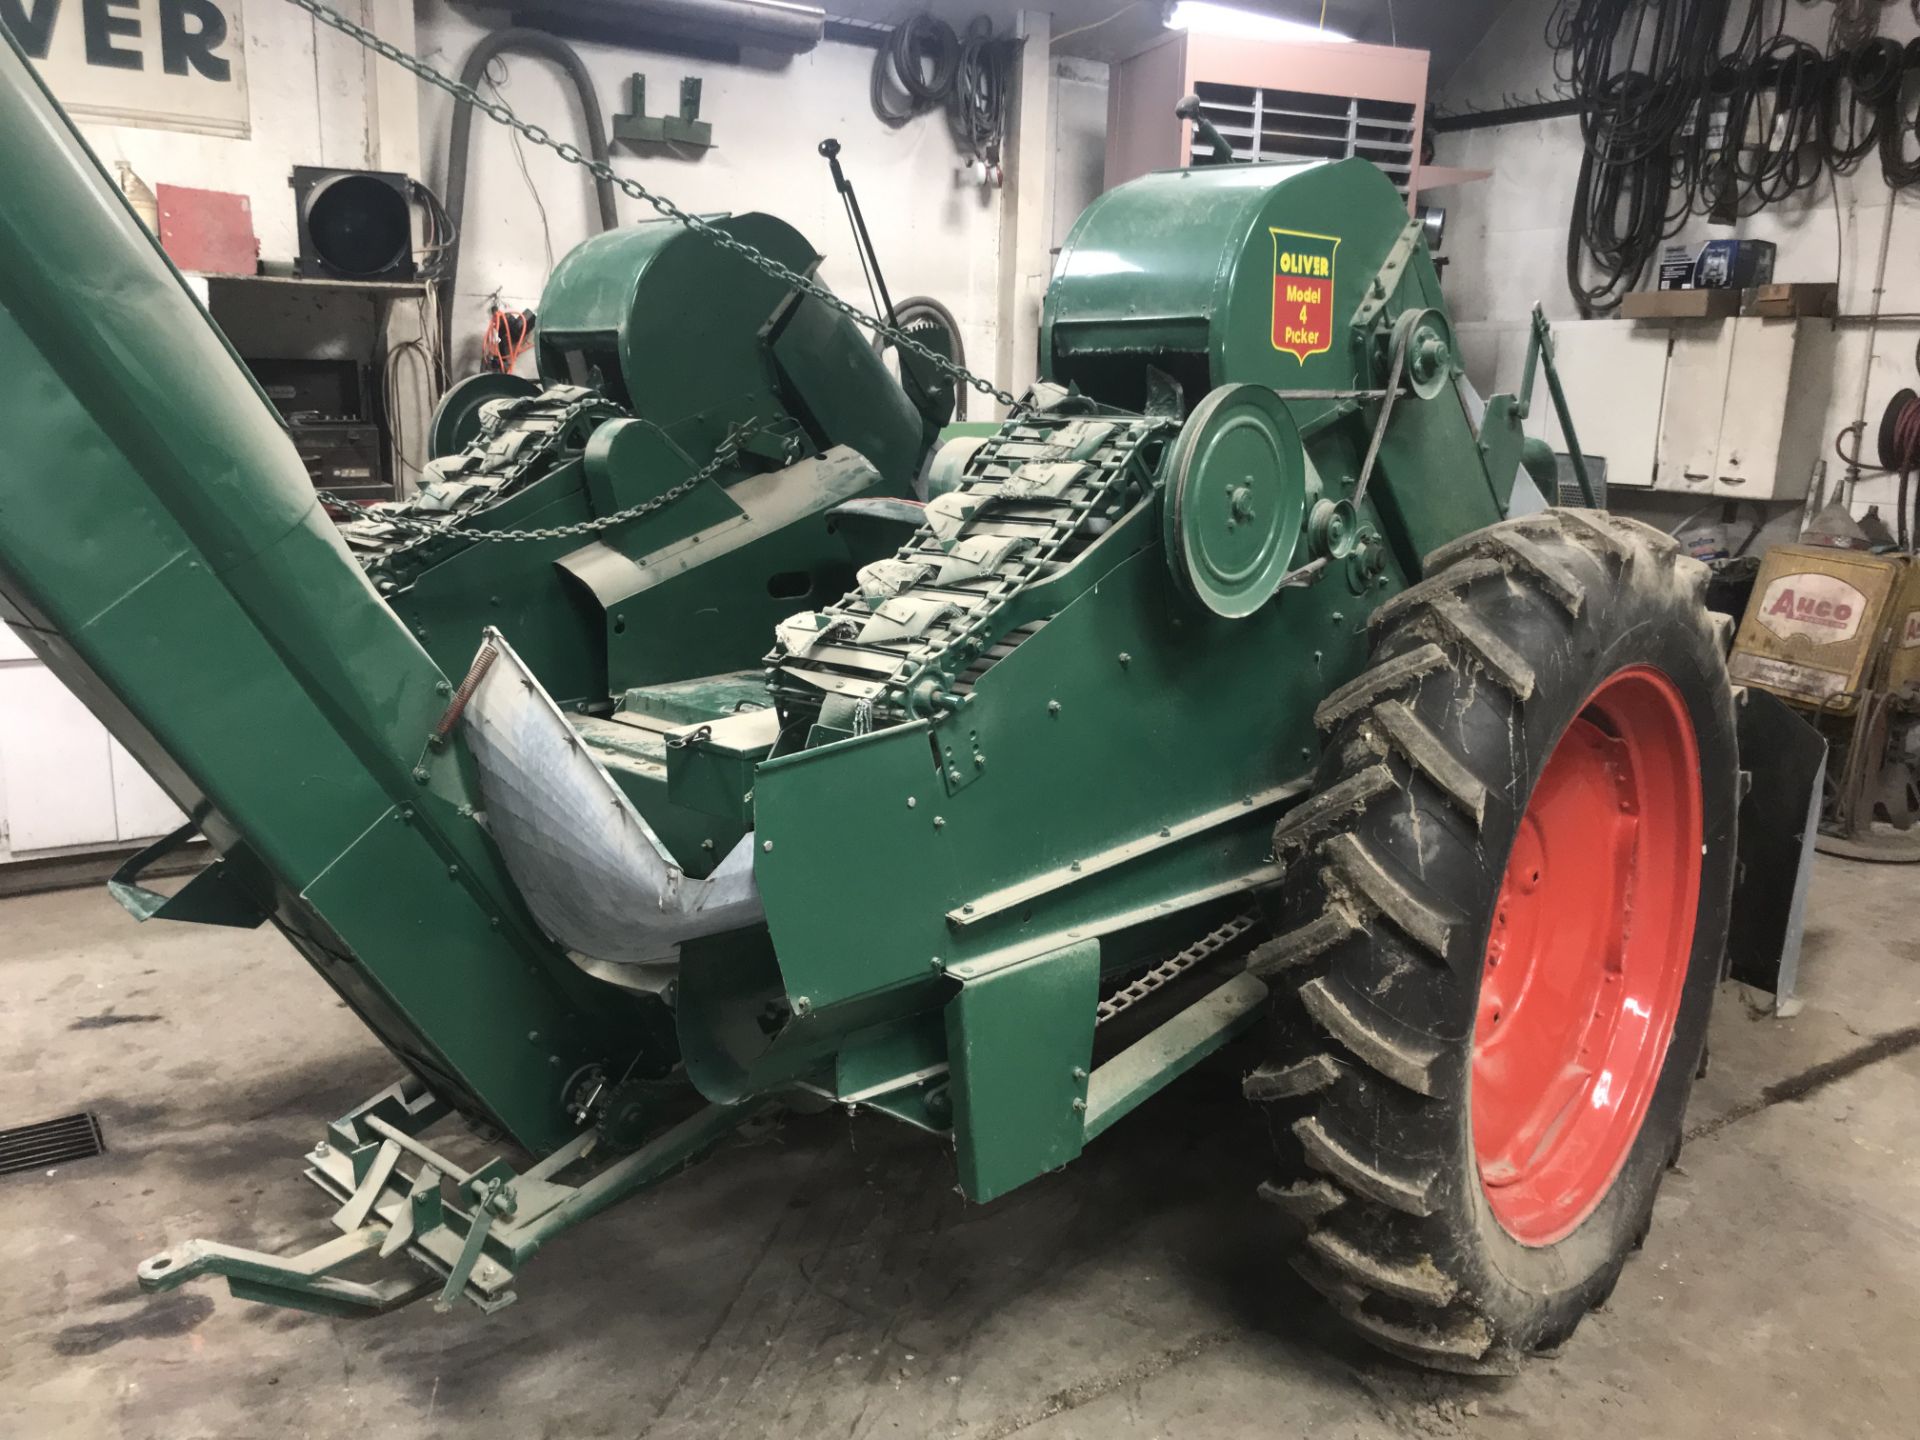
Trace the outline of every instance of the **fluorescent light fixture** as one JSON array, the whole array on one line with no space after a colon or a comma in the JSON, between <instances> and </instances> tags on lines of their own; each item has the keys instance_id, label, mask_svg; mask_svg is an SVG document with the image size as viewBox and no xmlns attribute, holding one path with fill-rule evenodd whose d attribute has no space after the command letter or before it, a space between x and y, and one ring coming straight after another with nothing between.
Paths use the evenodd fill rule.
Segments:
<instances>
[{"instance_id":1,"label":"fluorescent light fixture","mask_svg":"<svg viewBox=\"0 0 1920 1440\"><path fill-rule=\"evenodd\" d=\"M1164 23L1167 28L1240 38L1300 41L1352 42L1351 36L1310 23L1289 20L1267 14L1203 0L1178 0L1165 12Z\"/></svg>"}]
</instances>

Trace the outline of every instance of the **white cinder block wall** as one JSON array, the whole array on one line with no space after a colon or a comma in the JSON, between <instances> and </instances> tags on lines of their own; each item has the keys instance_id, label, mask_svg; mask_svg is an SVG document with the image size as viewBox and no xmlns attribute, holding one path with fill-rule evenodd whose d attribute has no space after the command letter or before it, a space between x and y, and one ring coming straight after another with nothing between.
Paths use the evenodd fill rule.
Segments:
<instances>
[{"instance_id":1,"label":"white cinder block wall","mask_svg":"<svg viewBox=\"0 0 1920 1440\"><path fill-rule=\"evenodd\" d=\"M1436 195L1449 209L1446 288L1474 380L1484 390L1510 387L1516 376L1518 347L1495 345L1489 332L1522 328L1536 299L1554 320L1574 320L1578 313L1566 280L1566 240L1583 149L1577 117L1437 135L1437 164L1493 170L1493 179ZM1882 233L1891 209L1892 239L1881 310L1891 315L1920 315L1920 195L1890 192L1874 155L1838 184L1839 208L1828 181L1733 228L1713 227L1696 216L1674 242L1695 249L1709 238L1734 237L1772 241L1778 248L1776 281L1839 281L1841 315L1862 318L1870 312ZM1445 87L1440 99L1448 109L1500 107L1508 95L1532 98L1536 90L1554 92L1554 57L1543 36L1553 0L1515 0ZM1920 324L1894 319L1873 332L1858 322L1840 326L1831 398L1824 424L1830 488L1843 469L1831 449L1831 437L1858 416L1864 379L1870 437L1889 398L1904 386L1920 384L1914 355ZM1669 525L1697 506L1696 498L1615 491L1615 505ZM1831 6L1787 5L1788 31L1825 50ZM1857 487L1855 514L1876 503L1890 520L1896 481L1869 478ZM1882 33L1904 42L1917 32L1909 6L1879 6ZM1571 397L1578 423L1580 396Z\"/></svg>"}]
</instances>

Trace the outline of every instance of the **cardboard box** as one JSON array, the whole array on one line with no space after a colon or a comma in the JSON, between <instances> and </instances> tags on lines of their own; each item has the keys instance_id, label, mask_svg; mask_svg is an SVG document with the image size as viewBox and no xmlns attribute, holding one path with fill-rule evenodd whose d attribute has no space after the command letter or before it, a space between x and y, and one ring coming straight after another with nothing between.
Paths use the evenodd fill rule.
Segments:
<instances>
[{"instance_id":1,"label":"cardboard box","mask_svg":"<svg viewBox=\"0 0 1920 1440\"><path fill-rule=\"evenodd\" d=\"M1692 289L1695 260L1694 252L1683 246L1669 246L1664 252L1660 265L1657 289L1664 291Z\"/></svg>"},{"instance_id":2,"label":"cardboard box","mask_svg":"<svg viewBox=\"0 0 1920 1440\"><path fill-rule=\"evenodd\" d=\"M1773 280L1777 248L1772 242L1751 240L1715 239L1704 244L1696 260L1693 278L1694 288L1723 288L1739 290L1770 284Z\"/></svg>"},{"instance_id":3,"label":"cardboard box","mask_svg":"<svg viewBox=\"0 0 1920 1440\"><path fill-rule=\"evenodd\" d=\"M1744 314L1769 318L1791 318L1828 317L1837 313L1838 286L1834 282L1761 285L1745 292Z\"/></svg>"},{"instance_id":4,"label":"cardboard box","mask_svg":"<svg viewBox=\"0 0 1920 1440\"><path fill-rule=\"evenodd\" d=\"M1620 312L1624 319L1726 318L1740 314L1742 292L1723 289L1696 289L1680 291L1635 291L1625 295Z\"/></svg>"}]
</instances>

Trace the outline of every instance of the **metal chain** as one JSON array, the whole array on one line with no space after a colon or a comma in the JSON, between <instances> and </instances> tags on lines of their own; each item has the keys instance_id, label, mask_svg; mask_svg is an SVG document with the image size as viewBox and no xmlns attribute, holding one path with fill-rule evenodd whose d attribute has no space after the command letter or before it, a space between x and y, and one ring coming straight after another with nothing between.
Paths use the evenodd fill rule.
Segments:
<instances>
[{"instance_id":1,"label":"metal chain","mask_svg":"<svg viewBox=\"0 0 1920 1440\"><path fill-rule=\"evenodd\" d=\"M500 124L646 204L662 216L702 235L771 277L820 301L857 325L928 362L941 371L1013 411L1022 408L1015 396L916 340L902 328L863 311L822 286L635 181L619 176L608 163L591 158L570 142L558 141L543 127L521 120L503 101L491 101L316 0L286 0L324 24Z\"/></svg>"},{"instance_id":2,"label":"metal chain","mask_svg":"<svg viewBox=\"0 0 1920 1440\"><path fill-rule=\"evenodd\" d=\"M461 528L461 522L473 516L459 515L435 524L378 512L367 517L371 523L391 525L417 537L403 548L410 548L437 536L451 535L478 542L533 542L583 537L593 535L667 507L731 465L739 456L742 438L752 426L735 428L715 452L710 462L685 480L649 499L610 514L567 525L520 530L470 530ZM323 490L317 496L324 505L351 506L355 504Z\"/></svg>"},{"instance_id":3,"label":"metal chain","mask_svg":"<svg viewBox=\"0 0 1920 1440\"><path fill-rule=\"evenodd\" d=\"M1254 928L1259 917L1250 910L1235 916L1204 937L1161 964L1146 972L1099 1004L1096 1011L1096 1025L1106 1023L1188 971L1210 958Z\"/></svg>"}]
</instances>

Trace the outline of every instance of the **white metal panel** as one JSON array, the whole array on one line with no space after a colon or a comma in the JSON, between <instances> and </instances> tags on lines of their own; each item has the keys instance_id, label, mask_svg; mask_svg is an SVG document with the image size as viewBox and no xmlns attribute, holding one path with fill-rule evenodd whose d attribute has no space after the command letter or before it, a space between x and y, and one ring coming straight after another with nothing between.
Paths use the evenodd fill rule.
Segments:
<instances>
[{"instance_id":1,"label":"white metal panel","mask_svg":"<svg viewBox=\"0 0 1920 1440\"><path fill-rule=\"evenodd\" d=\"M17 661L27 661L33 658L30 650L8 625L0 622L0 664Z\"/></svg>"},{"instance_id":2,"label":"white metal panel","mask_svg":"<svg viewBox=\"0 0 1920 1440\"><path fill-rule=\"evenodd\" d=\"M1667 372L1669 333L1665 330L1611 319L1557 324L1554 328L1556 368L1564 386L1578 439L1585 454L1606 460L1608 489L1653 487ZM1536 385L1532 412L1545 416L1543 438L1559 452L1568 448L1543 378Z\"/></svg>"},{"instance_id":3,"label":"white metal panel","mask_svg":"<svg viewBox=\"0 0 1920 1440\"><path fill-rule=\"evenodd\" d=\"M0 666L0 756L10 849L14 854L118 841L108 733L51 673L39 665Z\"/></svg>"},{"instance_id":4,"label":"white metal panel","mask_svg":"<svg viewBox=\"0 0 1920 1440\"><path fill-rule=\"evenodd\" d=\"M169 833L184 822L185 816L127 750L109 736L109 752L118 839L125 841L152 839Z\"/></svg>"},{"instance_id":5,"label":"white metal panel","mask_svg":"<svg viewBox=\"0 0 1920 1440\"><path fill-rule=\"evenodd\" d=\"M1727 498L1764 500L1775 498L1780 483L1779 464L1783 428L1788 404L1798 326L1792 321L1748 317L1730 321L1725 325L1732 339L1713 494Z\"/></svg>"},{"instance_id":6,"label":"white metal panel","mask_svg":"<svg viewBox=\"0 0 1920 1440\"><path fill-rule=\"evenodd\" d=\"M1678 322L1673 327L1656 462L1655 489L1711 497L1718 464L1720 432L1731 366L1734 329L1726 321Z\"/></svg>"},{"instance_id":7,"label":"white metal panel","mask_svg":"<svg viewBox=\"0 0 1920 1440\"><path fill-rule=\"evenodd\" d=\"M1854 393L1853 387L1841 381L1837 372L1840 332L1831 322L1819 318L1795 321L1792 371L1788 385L1774 486L1767 498L1782 500L1804 500L1816 464L1838 465L1828 459L1833 436L1829 420L1830 408L1837 397Z\"/></svg>"}]
</instances>

